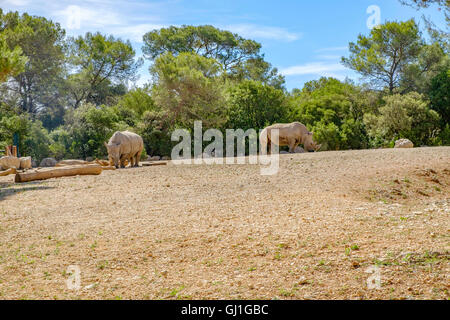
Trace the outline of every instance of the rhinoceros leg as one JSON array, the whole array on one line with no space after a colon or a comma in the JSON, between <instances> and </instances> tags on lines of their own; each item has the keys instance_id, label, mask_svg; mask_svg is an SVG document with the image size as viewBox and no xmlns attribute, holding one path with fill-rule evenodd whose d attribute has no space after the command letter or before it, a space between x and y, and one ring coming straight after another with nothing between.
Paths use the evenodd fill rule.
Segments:
<instances>
[{"instance_id":1,"label":"rhinoceros leg","mask_svg":"<svg viewBox=\"0 0 450 320\"><path fill-rule=\"evenodd\" d=\"M289 153L294 153L296 146L296 140L290 140L288 141L289 149Z\"/></svg>"},{"instance_id":2,"label":"rhinoceros leg","mask_svg":"<svg viewBox=\"0 0 450 320\"><path fill-rule=\"evenodd\" d=\"M139 161L141 157L141 152L138 152L136 155L135 166L138 167L139 165Z\"/></svg>"},{"instance_id":3,"label":"rhinoceros leg","mask_svg":"<svg viewBox=\"0 0 450 320\"><path fill-rule=\"evenodd\" d=\"M128 160L129 160L127 155L122 155L120 161L120 166L121 168L125 168L125 161Z\"/></svg>"}]
</instances>

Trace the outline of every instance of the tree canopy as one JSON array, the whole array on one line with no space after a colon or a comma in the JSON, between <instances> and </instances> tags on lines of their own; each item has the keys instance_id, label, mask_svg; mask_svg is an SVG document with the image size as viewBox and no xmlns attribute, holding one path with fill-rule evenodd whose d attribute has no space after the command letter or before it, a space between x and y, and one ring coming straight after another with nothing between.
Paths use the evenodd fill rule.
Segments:
<instances>
[{"instance_id":1,"label":"tree canopy","mask_svg":"<svg viewBox=\"0 0 450 320\"><path fill-rule=\"evenodd\" d=\"M69 39L70 61L75 73L70 75L68 86L73 99L73 106L78 107L81 101L86 99L90 100L94 99L94 93L100 88L105 88L105 85L114 84L121 84L126 81L135 77L137 70L142 64L141 60L135 60L135 52L129 41L125 42L112 36L105 36L99 33L88 33L84 36Z\"/></svg>"},{"instance_id":2,"label":"tree canopy","mask_svg":"<svg viewBox=\"0 0 450 320\"><path fill-rule=\"evenodd\" d=\"M376 87L381 88L386 85L391 93L397 86L399 86L403 72L406 66L417 59L418 54L423 44L418 27L415 21L412 19L405 22L388 22L376 28L372 29L369 36L359 35L357 43L350 42L349 46L350 56L341 58L344 65L358 72L371 82Z\"/></svg>"},{"instance_id":3,"label":"tree canopy","mask_svg":"<svg viewBox=\"0 0 450 320\"><path fill-rule=\"evenodd\" d=\"M388 21L350 43L350 55L342 59L345 65L361 74L368 83L324 77L312 80L289 92L284 87L285 78L263 56L260 43L212 26L187 26L163 28L146 33L142 50L146 59L150 60L150 82L140 88L131 83L137 78L137 70L143 63L129 41L92 31L78 37L67 37L59 24L43 17L11 12L4 14L0 9L0 150L12 143L14 133L20 136L19 148L22 155L29 155L38 161L44 157L69 158L103 157L106 153L104 143L115 130L131 130L143 136L145 150L151 155L170 155L173 145L170 134L177 128L192 129L194 121L202 120L203 128L257 130L274 123L300 121L314 132L314 139L322 145L321 151L392 146L396 138L409 138L417 145L450 145L449 104L450 63L448 37L437 31L424 39L416 21ZM417 2L420 7L433 3L443 6L441 1Z\"/></svg>"}]
</instances>

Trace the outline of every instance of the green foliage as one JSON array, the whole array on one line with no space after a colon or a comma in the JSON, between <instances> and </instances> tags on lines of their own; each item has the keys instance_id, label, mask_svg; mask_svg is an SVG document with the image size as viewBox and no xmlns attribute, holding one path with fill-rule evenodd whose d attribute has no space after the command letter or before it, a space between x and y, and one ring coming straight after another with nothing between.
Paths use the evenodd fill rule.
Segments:
<instances>
[{"instance_id":1,"label":"green foliage","mask_svg":"<svg viewBox=\"0 0 450 320\"><path fill-rule=\"evenodd\" d=\"M307 82L302 91L298 91L294 92L290 99L291 109L290 121L298 121L303 123L313 130L314 134L314 138L317 142L322 144L321 150L357 149L367 147L367 142L364 125L362 121L366 101L359 96L366 94L350 83L345 83L333 78L321 78L320 80Z\"/></svg>"},{"instance_id":2,"label":"green foliage","mask_svg":"<svg viewBox=\"0 0 450 320\"><path fill-rule=\"evenodd\" d=\"M104 146L104 142L108 141L117 128L118 119L112 108L103 105L98 107L91 104L86 104L81 106L71 114L71 121L68 125L68 131L72 139L72 143L70 150L73 155L78 158L85 158L89 156L92 156L100 158L106 155L106 149Z\"/></svg>"},{"instance_id":3,"label":"green foliage","mask_svg":"<svg viewBox=\"0 0 450 320\"><path fill-rule=\"evenodd\" d=\"M228 119L227 128L238 128L246 130L250 128L258 129L262 129L266 126L278 122L287 122L288 112L285 95L283 91L256 81L245 80L230 88L228 94L228 108L227 113Z\"/></svg>"},{"instance_id":4,"label":"green foliage","mask_svg":"<svg viewBox=\"0 0 450 320\"><path fill-rule=\"evenodd\" d=\"M278 73L277 69L272 67L270 63L266 62L260 53L261 45L256 41L245 39L236 34L207 25L201 26L187 26L177 27L173 26L152 31L144 35L144 45L142 49L148 59L153 60L162 55L170 53L176 56L182 53L190 53L213 59L220 65L223 72L232 79L241 80L246 79L259 81L280 88L284 85L284 77Z\"/></svg>"},{"instance_id":5,"label":"green foliage","mask_svg":"<svg viewBox=\"0 0 450 320\"><path fill-rule=\"evenodd\" d=\"M141 135L144 141L145 149L149 155L170 156L173 145L170 134L170 125L167 120L168 118L165 113L161 112L151 111L146 111L143 115L141 122L137 125L137 133Z\"/></svg>"},{"instance_id":6,"label":"green foliage","mask_svg":"<svg viewBox=\"0 0 450 320\"><path fill-rule=\"evenodd\" d=\"M182 53L177 56L168 53L158 57L151 69L155 85L153 86L152 95L156 105L159 109L165 112L169 118L171 126L179 125L188 128L193 128L193 122L196 120L202 120L205 127L220 127L224 121L223 113L224 107L223 90L224 86L224 82L220 75L220 66L215 59L208 58L192 53Z\"/></svg>"},{"instance_id":7,"label":"green foliage","mask_svg":"<svg viewBox=\"0 0 450 320\"><path fill-rule=\"evenodd\" d=\"M78 107L81 102L85 100L89 102L100 103L104 103L108 95L119 93L124 93L123 82L129 79L133 79L142 63L142 59L134 60L135 52L129 41L125 42L112 36L107 37L99 33L92 33L88 32L84 37L70 38L69 42L70 56L70 60L73 67L77 72L69 76L68 81L68 89L72 97L74 107Z\"/></svg>"},{"instance_id":8,"label":"green foliage","mask_svg":"<svg viewBox=\"0 0 450 320\"><path fill-rule=\"evenodd\" d=\"M416 145L434 143L434 139L438 131L439 115L435 111L430 109L427 102L424 100L423 96L415 92L412 92L405 95L396 94L385 98L385 105L379 108L379 114L365 114L364 121L368 129L368 133L371 138L378 141L382 141L386 144L400 138L405 138L409 139Z\"/></svg>"},{"instance_id":9,"label":"green foliage","mask_svg":"<svg viewBox=\"0 0 450 320\"><path fill-rule=\"evenodd\" d=\"M388 22L372 30L368 36L360 35L356 43L350 43L350 56L342 59L344 64L360 73L381 91L327 77L308 82L301 88L288 93L284 90L284 77L264 59L260 43L211 26L188 26L163 28L145 34L143 52L151 62L152 85L128 90L128 81L136 79L137 70L142 64L130 42L97 33L67 39L60 25L44 18L16 12L4 13L0 8L0 149L11 142L15 133L19 134L21 155L31 155L37 162L45 157L70 158L102 157L107 154L103 144L117 129L134 131L143 137L146 150L150 155L170 155L174 143L170 141L171 132L177 128L192 129L194 120L202 120L204 128L260 129L273 123L300 121L313 131L315 140L323 145L321 150L357 149L392 144L395 139L405 137L417 144L450 145L449 105L450 67L448 34L434 28L426 21L431 35L425 43L414 20L402 22ZM405 0L422 7L436 2L442 9L444 1L439 0L421 1Z\"/></svg>"},{"instance_id":10,"label":"green foliage","mask_svg":"<svg viewBox=\"0 0 450 320\"><path fill-rule=\"evenodd\" d=\"M430 90L429 88L428 94L430 101L430 107L434 110L440 114L443 126L450 124L450 69L448 68L443 70L431 80Z\"/></svg>"},{"instance_id":11,"label":"green foliage","mask_svg":"<svg viewBox=\"0 0 450 320\"><path fill-rule=\"evenodd\" d=\"M17 74L13 78L18 90L11 90L9 94L17 94L19 91L20 106L23 111L34 113L38 113L38 105L45 105L54 102L55 97L54 94L59 88L63 74L65 60L64 49L65 45L64 40L65 36L65 32L58 23L55 23L42 17L32 16L25 13L21 15L17 12L10 12L4 15L0 10L0 28L2 37L6 42L10 48L14 48L19 47L28 60L25 66L24 72Z\"/></svg>"},{"instance_id":12,"label":"green foliage","mask_svg":"<svg viewBox=\"0 0 450 320\"><path fill-rule=\"evenodd\" d=\"M424 45L421 49L415 61L404 67L402 74L402 78L400 88L402 93L411 91L415 91L421 93L426 93L429 89L432 79L434 78L444 70L448 70L450 66L450 58L444 51L444 50L438 42L435 42L430 45Z\"/></svg>"},{"instance_id":13,"label":"green foliage","mask_svg":"<svg viewBox=\"0 0 450 320\"><path fill-rule=\"evenodd\" d=\"M58 160L65 158L73 158L69 151L71 147L73 139L68 131L61 126L50 133L50 138L53 143L49 146L50 152L50 156L55 158Z\"/></svg>"},{"instance_id":14,"label":"green foliage","mask_svg":"<svg viewBox=\"0 0 450 320\"><path fill-rule=\"evenodd\" d=\"M38 162L43 159L50 156L50 150L51 140L49 136L48 132L42 125L41 121L33 121L30 126L24 138L23 136L25 148L23 150L23 154L31 157Z\"/></svg>"},{"instance_id":15,"label":"green foliage","mask_svg":"<svg viewBox=\"0 0 450 320\"><path fill-rule=\"evenodd\" d=\"M58 104L47 107L36 116L42 122L44 127L48 130L50 131L64 124L64 117L66 110L62 105Z\"/></svg>"},{"instance_id":16,"label":"green foliage","mask_svg":"<svg viewBox=\"0 0 450 320\"><path fill-rule=\"evenodd\" d=\"M13 134L16 133L21 137L23 137L27 134L31 124L29 117L25 114L18 115L17 113L11 110L7 110L3 107L0 106L0 142L3 142L1 146L4 151L4 146L13 144ZM23 139L20 141L19 150L22 154L22 151L24 147Z\"/></svg>"},{"instance_id":17,"label":"green foliage","mask_svg":"<svg viewBox=\"0 0 450 320\"><path fill-rule=\"evenodd\" d=\"M4 37L0 35L0 83L6 81L9 76L14 76L24 71L25 67L25 63L29 60L22 55L22 49L18 46L11 50L8 46Z\"/></svg>"},{"instance_id":18,"label":"green foliage","mask_svg":"<svg viewBox=\"0 0 450 320\"><path fill-rule=\"evenodd\" d=\"M444 125L444 126L436 139L436 144L439 145L446 145L446 146L450 145L450 124L448 123Z\"/></svg>"},{"instance_id":19,"label":"green foliage","mask_svg":"<svg viewBox=\"0 0 450 320\"><path fill-rule=\"evenodd\" d=\"M147 111L151 111L156 109L155 104L151 95L151 91L147 88L138 88L131 90L121 97L118 102L117 105L125 109L133 111L136 115L141 116Z\"/></svg>"},{"instance_id":20,"label":"green foliage","mask_svg":"<svg viewBox=\"0 0 450 320\"><path fill-rule=\"evenodd\" d=\"M420 37L419 28L413 19L403 22L388 22L376 28L372 29L369 36L359 35L357 43L349 43L350 57L348 58L343 57L342 61L344 65L358 72L368 79L377 87L387 86L391 92L399 85L401 78L401 73L407 65L416 60L423 43Z\"/></svg>"},{"instance_id":21,"label":"green foliage","mask_svg":"<svg viewBox=\"0 0 450 320\"><path fill-rule=\"evenodd\" d=\"M259 57L260 44L254 41L245 39L236 34L226 31L220 30L208 24L203 26L187 26L177 27L173 26L149 32L143 36L144 44L142 49L145 55L150 59L154 60L159 56L171 52L174 56L183 53L195 53L204 57L215 59L223 66L224 70L228 70L232 69L243 61L251 58L255 58Z\"/></svg>"}]
</instances>

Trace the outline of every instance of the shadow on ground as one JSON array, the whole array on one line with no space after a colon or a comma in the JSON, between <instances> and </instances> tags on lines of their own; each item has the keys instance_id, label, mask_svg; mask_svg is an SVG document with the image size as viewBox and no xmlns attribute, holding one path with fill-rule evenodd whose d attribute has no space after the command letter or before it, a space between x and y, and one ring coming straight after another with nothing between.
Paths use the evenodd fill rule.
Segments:
<instances>
[{"instance_id":1,"label":"shadow on ground","mask_svg":"<svg viewBox=\"0 0 450 320\"><path fill-rule=\"evenodd\" d=\"M54 189L54 187L44 186L43 186L41 181L37 181L35 182L31 182L19 184L17 184L13 182L0 182L0 201L5 200L5 199L18 193L26 192L30 191L41 190Z\"/></svg>"}]
</instances>

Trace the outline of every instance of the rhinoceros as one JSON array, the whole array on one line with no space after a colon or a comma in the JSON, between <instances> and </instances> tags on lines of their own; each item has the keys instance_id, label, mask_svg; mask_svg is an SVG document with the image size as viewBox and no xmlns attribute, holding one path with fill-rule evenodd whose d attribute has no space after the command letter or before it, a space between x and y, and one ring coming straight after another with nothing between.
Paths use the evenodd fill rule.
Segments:
<instances>
[{"instance_id":1,"label":"rhinoceros","mask_svg":"<svg viewBox=\"0 0 450 320\"><path fill-rule=\"evenodd\" d=\"M260 135L260 142L261 150L267 150L267 146L270 153L270 148L272 140L271 137L271 131L274 129L278 129L279 133L279 139L278 146L289 146L289 153L294 153L296 148L299 144L303 144L305 150L309 152L318 151L322 145L317 145L313 140L313 132L310 132L306 127L306 126L298 122L294 122L287 124L275 124L265 128ZM274 144L278 144L275 141Z\"/></svg>"},{"instance_id":2,"label":"rhinoceros","mask_svg":"<svg viewBox=\"0 0 450 320\"><path fill-rule=\"evenodd\" d=\"M121 167L124 168L127 160L130 164L130 166L138 166L142 151L143 151L144 145L142 137L132 132L126 131L116 131L110 139L108 143L104 142L108 152L109 161L111 165L113 165L117 168Z\"/></svg>"}]
</instances>

